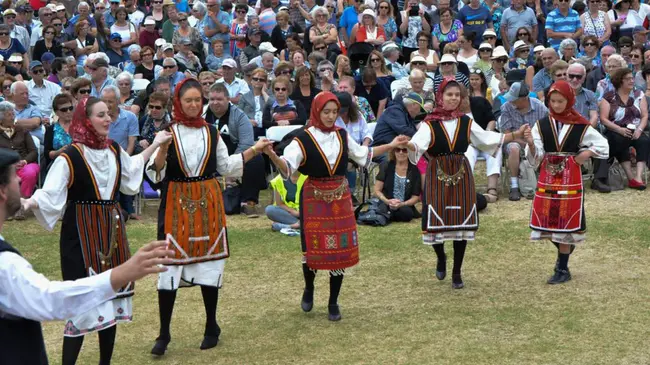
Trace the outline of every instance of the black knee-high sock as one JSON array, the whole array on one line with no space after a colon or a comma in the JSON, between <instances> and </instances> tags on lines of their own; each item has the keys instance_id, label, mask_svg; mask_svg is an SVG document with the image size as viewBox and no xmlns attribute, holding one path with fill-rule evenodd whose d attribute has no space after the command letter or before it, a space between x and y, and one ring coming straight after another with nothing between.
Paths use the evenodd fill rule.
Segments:
<instances>
[{"instance_id":1,"label":"black knee-high sock","mask_svg":"<svg viewBox=\"0 0 650 365\"><path fill-rule=\"evenodd\" d=\"M314 284L316 273L316 272L311 270L307 265L306 263L303 263L302 266L305 283L305 290L313 293L314 289Z\"/></svg>"},{"instance_id":2,"label":"black knee-high sock","mask_svg":"<svg viewBox=\"0 0 650 365\"><path fill-rule=\"evenodd\" d=\"M62 365L72 365L76 364L78 356L80 352L84 340L84 336L80 336L76 337L64 337L63 346L63 350Z\"/></svg>"},{"instance_id":3,"label":"black knee-high sock","mask_svg":"<svg viewBox=\"0 0 650 365\"><path fill-rule=\"evenodd\" d=\"M99 339L100 357L100 365L110 365L113 353L116 335L116 326L113 326L99 332L98 335Z\"/></svg>"},{"instance_id":4,"label":"black knee-high sock","mask_svg":"<svg viewBox=\"0 0 650 365\"><path fill-rule=\"evenodd\" d=\"M558 269L563 270L568 270L568 263L570 254L567 254L559 253L559 256Z\"/></svg>"},{"instance_id":5,"label":"black knee-high sock","mask_svg":"<svg viewBox=\"0 0 650 365\"><path fill-rule=\"evenodd\" d=\"M213 336L218 337L220 334L220 329L218 325L216 320L216 316L218 297L218 288L210 286L201 286L201 290L203 298L206 314L205 336Z\"/></svg>"},{"instance_id":6,"label":"black knee-high sock","mask_svg":"<svg viewBox=\"0 0 650 365\"><path fill-rule=\"evenodd\" d=\"M336 305L337 303L339 294L341 289L342 283L344 276L343 274L338 275L334 275L330 274L330 293L328 305Z\"/></svg>"},{"instance_id":7,"label":"black knee-high sock","mask_svg":"<svg viewBox=\"0 0 650 365\"><path fill-rule=\"evenodd\" d=\"M176 290L158 290L159 307L160 329L160 338L170 338L170 324L177 292Z\"/></svg>"},{"instance_id":8,"label":"black knee-high sock","mask_svg":"<svg viewBox=\"0 0 650 365\"><path fill-rule=\"evenodd\" d=\"M444 244L434 244L432 246L439 260L445 260L446 258L445 252L444 249Z\"/></svg>"},{"instance_id":9,"label":"black knee-high sock","mask_svg":"<svg viewBox=\"0 0 650 365\"><path fill-rule=\"evenodd\" d=\"M463 240L461 241L453 241L454 253L454 264L452 274L455 275L460 275L462 267L467 241Z\"/></svg>"}]
</instances>

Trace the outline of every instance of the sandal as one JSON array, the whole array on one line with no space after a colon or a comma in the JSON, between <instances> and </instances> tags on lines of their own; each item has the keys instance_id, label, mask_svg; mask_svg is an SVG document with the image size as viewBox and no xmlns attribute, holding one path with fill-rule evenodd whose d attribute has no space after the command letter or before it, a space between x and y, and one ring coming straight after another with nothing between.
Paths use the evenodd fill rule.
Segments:
<instances>
[{"instance_id":1,"label":"sandal","mask_svg":"<svg viewBox=\"0 0 650 365\"><path fill-rule=\"evenodd\" d=\"M488 188L486 193L483 194L486 199L488 202L489 203L495 203L498 199L498 192L496 188ZM494 194L490 193L490 191L494 191Z\"/></svg>"}]
</instances>

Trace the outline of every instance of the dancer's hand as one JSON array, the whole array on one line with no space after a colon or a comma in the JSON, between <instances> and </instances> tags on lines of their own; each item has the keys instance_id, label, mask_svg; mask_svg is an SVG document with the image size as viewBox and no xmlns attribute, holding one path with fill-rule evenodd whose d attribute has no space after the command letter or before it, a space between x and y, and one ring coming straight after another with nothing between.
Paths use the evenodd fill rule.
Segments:
<instances>
[{"instance_id":1,"label":"dancer's hand","mask_svg":"<svg viewBox=\"0 0 650 365\"><path fill-rule=\"evenodd\" d=\"M21 206L22 210L26 212L38 207L37 203L30 198L28 199L20 198Z\"/></svg>"},{"instance_id":2,"label":"dancer's hand","mask_svg":"<svg viewBox=\"0 0 650 365\"><path fill-rule=\"evenodd\" d=\"M532 132L529 126L527 124L526 126L527 128L525 129L524 134L524 140L530 145L534 144L534 141L532 136Z\"/></svg>"},{"instance_id":3,"label":"dancer's hand","mask_svg":"<svg viewBox=\"0 0 650 365\"><path fill-rule=\"evenodd\" d=\"M405 146L409 141L410 139L409 137L402 135L398 135L400 136L395 137L391 143L391 146L394 148Z\"/></svg>"},{"instance_id":4,"label":"dancer's hand","mask_svg":"<svg viewBox=\"0 0 650 365\"><path fill-rule=\"evenodd\" d=\"M273 147L272 146L274 142L266 138L261 138L255 143L254 147L258 154L259 153L265 152L265 149L269 146Z\"/></svg>"},{"instance_id":5,"label":"dancer's hand","mask_svg":"<svg viewBox=\"0 0 650 365\"><path fill-rule=\"evenodd\" d=\"M111 273L111 284L115 292L129 283L140 279L148 275L163 272L168 269L162 265L172 264L170 257L175 255L174 250L167 250L167 241L154 241L144 246L139 250L127 261L121 265L113 269Z\"/></svg>"},{"instance_id":6,"label":"dancer's hand","mask_svg":"<svg viewBox=\"0 0 650 365\"><path fill-rule=\"evenodd\" d=\"M160 146L168 145L171 142L172 136L171 132L162 130L164 131L159 131L155 136L154 140L154 144L158 144Z\"/></svg>"}]
</instances>

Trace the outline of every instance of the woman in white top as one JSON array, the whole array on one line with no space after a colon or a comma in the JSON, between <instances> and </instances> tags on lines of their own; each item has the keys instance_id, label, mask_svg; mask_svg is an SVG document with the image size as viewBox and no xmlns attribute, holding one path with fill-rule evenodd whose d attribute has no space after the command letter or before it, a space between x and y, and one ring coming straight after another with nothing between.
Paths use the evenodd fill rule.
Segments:
<instances>
[{"instance_id":1,"label":"woman in white top","mask_svg":"<svg viewBox=\"0 0 650 365\"><path fill-rule=\"evenodd\" d=\"M431 34L427 32L422 31L417 34L418 49L411 54L411 59L417 55L421 56L426 59L427 63L427 71L434 72L438 69L438 64L440 61L436 52L431 49L432 45L433 47Z\"/></svg>"},{"instance_id":2,"label":"woman in white top","mask_svg":"<svg viewBox=\"0 0 650 365\"><path fill-rule=\"evenodd\" d=\"M580 18L582 24L584 37L590 35L597 37L600 43L604 45L607 45L612 32L612 30L609 18L605 12L600 10L599 6L599 2L593 1L588 1L588 11L582 14Z\"/></svg>"},{"instance_id":3,"label":"woman in white top","mask_svg":"<svg viewBox=\"0 0 650 365\"><path fill-rule=\"evenodd\" d=\"M634 27L643 25L643 20L641 19L636 11L630 8L630 0L616 0L613 8L607 12L612 29L612 41L617 42L620 37L625 36L632 38Z\"/></svg>"},{"instance_id":4,"label":"woman in white top","mask_svg":"<svg viewBox=\"0 0 650 365\"><path fill-rule=\"evenodd\" d=\"M122 47L124 51L128 46L133 44L137 44L138 40L138 36L136 27L130 22L128 18L128 14L125 8L121 7L116 10L115 16L116 20L114 24L110 27L110 33L119 33L121 37L122 41Z\"/></svg>"},{"instance_id":5,"label":"woman in white top","mask_svg":"<svg viewBox=\"0 0 650 365\"><path fill-rule=\"evenodd\" d=\"M463 34L459 36L458 41L459 47L459 52L456 58L458 62L463 62L471 69L478 60L478 50L473 47L474 38L476 37L475 33L469 32L463 32Z\"/></svg>"}]
</instances>

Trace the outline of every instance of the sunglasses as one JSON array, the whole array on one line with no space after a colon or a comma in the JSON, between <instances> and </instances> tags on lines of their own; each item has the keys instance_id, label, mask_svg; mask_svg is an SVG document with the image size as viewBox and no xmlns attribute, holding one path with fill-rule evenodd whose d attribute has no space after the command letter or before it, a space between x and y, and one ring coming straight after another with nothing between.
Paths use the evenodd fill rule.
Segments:
<instances>
[{"instance_id":1,"label":"sunglasses","mask_svg":"<svg viewBox=\"0 0 650 365\"><path fill-rule=\"evenodd\" d=\"M640 58L638 59L642 58L642 56L637 54L632 54L631 53L630 58L635 58L633 59Z\"/></svg>"},{"instance_id":2,"label":"sunglasses","mask_svg":"<svg viewBox=\"0 0 650 365\"><path fill-rule=\"evenodd\" d=\"M45 32L42 34L47 35L53 35L54 33L55 32L47 31L49 32Z\"/></svg>"},{"instance_id":3,"label":"sunglasses","mask_svg":"<svg viewBox=\"0 0 650 365\"><path fill-rule=\"evenodd\" d=\"M7 84L9 85L4 85L3 88L5 90L9 90L11 86L11 84Z\"/></svg>"},{"instance_id":4,"label":"sunglasses","mask_svg":"<svg viewBox=\"0 0 650 365\"><path fill-rule=\"evenodd\" d=\"M315 51L322 51L326 50L326 47L318 47L313 49L317 50Z\"/></svg>"},{"instance_id":5,"label":"sunglasses","mask_svg":"<svg viewBox=\"0 0 650 365\"><path fill-rule=\"evenodd\" d=\"M571 74L569 74L568 77L570 79L574 79L578 80L583 78L583 75Z\"/></svg>"},{"instance_id":6,"label":"sunglasses","mask_svg":"<svg viewBox=\"0 0 650 365\"><path fill-rule=\"evenodd\" d=\"M412 65L417 66L422 66L427 64L425 62L417 61L415 62L411 62Z\"/></svg>"},{"instance_id":7,"label":"sunglasses","mask_svg":"<svg viewBox=\"0 0 650 365\"><path fill-rule=\"evenodd\" d=\"M187 21L187 19L185 18L181 18L177 20L180 22Z\"/></svg>"},{"instance_id":8,"label":"sunglasses","mask_svg":"<svg viewBox=\"0 0 650 365\"><path fill-rule=\"evenodd\" d=\"M284 92L288 91L287 90L287 88L281 88L277 87L273 89L277 92L283 91Z\"/></svg>"},{"instance_id":9,"label":"sunglasses","mask_svg":"<svg viewBox=\"0 0 650 365\"><path fill-rule=\"evenodd\" d=\"M428 42L428 39L420 39L417 41L422 42Z\"/></svg>"},{"instance_id":10,"label":"sunglasses","mask_svg":"<svg viewBox=\"0 0 650 365\"><path fill-rule=\"evenodd\" d=\"M626 44L622 45L620 45L620 48L625 48L623 47L627 48L631 48L633 46ZM1 36L3 34L1 33L0 33Z\"/></svg>"},{"instance_id":11,"label":"sunglasses","mask_svg":"<svg viewBox=\"0 0 650 365\"><path fill-rule=\"evenodd\" d=\"M508 59L506 58L499 58L492 60L495 62L504 63L508 61Z\"/></svg>"},{"instance_id":12,"label":"sunglasses","mask_svg":"<svg viewBox=\"0 0 650 365\"><path fill-rule=\"evenodd\" d=\"M200 84L203 86L209 86L213 84L215 82L205 81Z\"/></svg>"},{"instance_id":13,"label":"sunglasses","mask_svg":"<svg viewBox=\"0 0 650 365\"><path fill-rule=\"evenodd\" d=\"M589 43L585 43L585 47L592 46L596 46L596 43L588 42Z\"/></svg>"},{"instance_id":14,"label":"sunglasses","mask_svg":"<svg viewBox=\"0 0 650 365\"><path fill-rule=\"evenodd\" d=\"M451 54L456 54L456 56L459 52L459 50L452 50L448 52Z\"/></svg>"},{"instance_id":15,"label":"sunglasses","mask_svg":"<svg viewBox=\"0 0 650 365\"><path fill-rule=\"evenodd\" d=\"M36 74L45 73L45 70L43 69L35 69L31 71L32 74Z\"/></svg>"},{"instance_id":16,"label":"sunglasses","mask_svg":"<svg viewBox=\"0 0 650 365\"><path fill-rule=\"evenodd\" d=\"M443 66L447 66L452 65L455 63L451 62L445 62L440 64Z\"/></svg>"},{"instance_id":17,"label":"sunglasses","mask_svg":"<svg viewBox=\"0 0 650 365\"><path fill-rule=\"evenodd\" d=\"M106 7L102 6L100 7L96 7L96 10L101 11L106 9Z\"/></svg>"},{"instance_id":18,"label":"sunglasses","mask_svg":"<svg viewBox=\"0 0 650 365\"><path fill-rule=\"evenodd\" d=\"M59 27L62 26L62 23L55 23L57 24L53 23L51 25L55 27Z\"/></svg>"},{"instance_id":19,"label":"sunglasses","mask_svg":"<svg viewBox=\"0 0 650 365\"><path fill-rule=\"evenodd\" d=\"M378 58L372 58L371 61L371 62L375 63L373 62L379 62L382 60Z\"/></svg>"},{"instance_id":20,"label":"sunglasses","mask_svg":"<svg viewBox=\"0 0 650 365\"><path fill-rule=\"evenodd\" d=\"M266 79L265 78L261 78L253 77L252 80L256 82L266 82Z\"/></svg>"},{"instance_id":21,"label":"sunglasses","mask_svg":"<svg viewBox=\"0 0 650 365\"><path fill-rule=\"evenodd\" d=\"M527 33L518 33L518 35L519 37L524 36L529 36L529 34Z\"/></svg>"},{"instance_id":22,"label":"sunglasses","mask_svg":"<svg viewBox=\"0 0 650 365\"><path fill-rule=\"evenodd\" d=\"M176 67L177 66L169 65L164 65L163 68L166 69L172 69Z\"/></svg>"},{"instance_id":23,"label":"sunglasses","mask_svg":"<svg viewBox=\"0 0 650 365\"><path fill-rule=\"evenodd\" d=\"M389 9L389 7L387 6L380 6L379 9Z\"/></svg>"},{"instance_id":24,"label":"sunglasses","mask_svg":"<svg viewBox=\"0 0 650 365\"><path fill-rule=\"evenodd\" d=\"M493 36L492 36L486 36L482 38L485 40L492 40L497 38Z\"/></svg>"},{"instance_id":25,"label":"sunglasses","mask_svg":"<svg viewBox=\"0 0 650 365\"><path fill-rule=\"evenodd\" d=\"M487 49L486 48L478 50L481 52L487 53L491 53L492 51L492 49Z\"/></svg>"},{"instance_id":26,"label":"sunglasses","mask_svg":"<svg viewBox=\"0 0 650 365\"><path fill-rule=\"evenodd\" d=\"M89 89L79 89L78 92L78 94L83 94L81 95L90 94L91 90Z\"/></svg>"},{"instance_id":27,"label":"sunglasses","mask_svg":"<svg viewBox=\"0 0 650 365\"><path fill-rule=\"evenodd\" d=\"M293 72L290 70L284 70L280 72L280 75L289 75Z\"/></svg>"},{"instance_id":28,"label":"sunglasses","mask_svg":"<svg viewBox=\"0 0 650 365\"><path fill-rule=\"evenodd\" d=\"M60 112L69 112L73 111L74 107L72 106L70 106L66 108L61 108L57 110Z\"/></svg>"},{"instance_id":29,"label":"sunglasses","mask_svg":"<svg viewBox=\"0 0 650 365\"><path fill-rule=\"evenodd\" d=\"M5 32L1 32L0 35L1 36L9 36L9 33Z\"/></svg>"},{"instance_id":30,"label":"sunglasses","mask_svg":"<svg viewBox=\"0 0 650 365\"><path fill-rule=\"evenodd\" d=\"M17 16L10 14L7 15L3 17L5 18L12 19L13 19Z\"/></svg>"},{"instance_id":31,"label":"sunglasses","mask_svg":"<svg viewBox=\"0 0 650 365\"><path fill-rule=\"evenodd\" d=\"M558 0L559 3L569 3L569 0Z\"/></svg>"},{"instance_id":32,"label":"sunglasses","mask_svg":"<svg viewBox=\"0 0 650 365\"><path fill-rule=\"evenodd\" d=\"M235 12L238 14L245 14L248 12L244 10L240 10L240 11Z\"/></svg>"},{"instance_id":33,"label":"sunglasses","mask_svg":"<svg viewBox=\"0 0 650 365\"><path fill-rule=\"evenodd\" d=\"M565 73L558 73L560 74L555 74L555 77L558 78L563 78L567 76L567 74Z\"/></svg>"},{"instance_id":34,"label":"sunglasses","mask_svg":"<svg viewBox=\"0 0 650 365\"><path fill-rule=\"evenodd\" d=\"M149 110L150 109L157 110L162 110L163 108L162 106L156 105L148 105Z\"/></svg>"},{"instance_id":35,"label":"sunglasses","mask_svg":"<svg viewBox=\"0 0 650 365\"><path fill-rule=\"evenodd\" d=\"M164 2L160 1L154 1L153 4L161 4Z\"/></svg>"},{"instance_id":36,"label":"sunglasses","mask_svg":"<svg viewBox=\"0 0 650 365\"><path fill-rule=\"evenodd\" d=\"M396 148L393 150L397 153L406 153L408 152L407 148Z\"/></svg>"}]
</instances>

